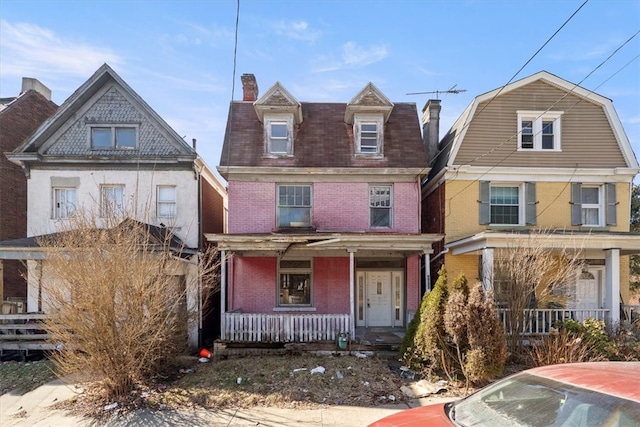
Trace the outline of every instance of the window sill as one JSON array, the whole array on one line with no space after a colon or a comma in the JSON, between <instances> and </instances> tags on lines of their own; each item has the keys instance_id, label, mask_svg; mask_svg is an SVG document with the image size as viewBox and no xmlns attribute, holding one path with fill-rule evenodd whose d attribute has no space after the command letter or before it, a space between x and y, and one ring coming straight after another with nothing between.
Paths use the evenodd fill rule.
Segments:
<instances>
[{"instance_id":1,"label":"window sill","mask_svg":"<svg viewBox=\"0 0 640 427\"><path fill-rule=\"evenodd\" d=\"M283 306L279 307L274 307L273 310L275 312L315 312L318 310L314 307L306 307L294 306L288 307Z\"/></svg>"},{"instance_id":2,"label":"window sill","mask_svg":"<svg viewBox=\"0 0 640 427\"><path fill-rule=\"evenodd\" d=\"M355 155L356 158L361 158L380 159L384 159L384 155L380 153L362 153L356 152Z\"/></svg>"},{"instance_id":3,"label":"window sill","mask_svg":"<svg viewBox=\"0 0 640 427\"><path fill-rule=\"evenodd\" d=\"M547 152L562 152L562 150L558 148L551 149L533 148L523 148L519 147L518 150L520 152L534 152L538 153Z\"/></svg>"},{"instance_id":4,"label":"window sill","mask_svg":"<svg viewBox=\"0 0 640 427\"><path fill-rule=\"evenodd\" d=\"M610 231L609 227L602 226L596 225L588 226L590 225L581 225L580 228L581 231Z\"/></svg>"},{"instance_id":5,"label":"window sill","mask_svg":"<svg viewBox=\"0 0 640 427\"><path fill-rule=\"evenodd\" d=\"M515 225L487 225L487 229L490 230L528 230L529 226L517 224L513 224Z\"/></svg>"},{"instance_id":6,"label":"window sill","mask_svg":"<svg viewBox=\"0 0 640 427\"><path fill-rule=\"evenodd\" d=\"M273 153L266 153L261 157L268 159L288 158L292 158L296 157L292 154L288 153L279 154Z\"/></svg>"}]
</instances>

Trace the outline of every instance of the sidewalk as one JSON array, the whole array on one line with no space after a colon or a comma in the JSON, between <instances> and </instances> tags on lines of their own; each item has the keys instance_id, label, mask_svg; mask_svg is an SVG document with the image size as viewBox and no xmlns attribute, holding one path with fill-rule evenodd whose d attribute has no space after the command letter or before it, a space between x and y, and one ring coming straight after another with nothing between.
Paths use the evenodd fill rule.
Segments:
<instances>
[{"instance_id":1,"label":"sidewalk","mask_svg":"<svg viewBox=\"0 0 640 427\"><path fill-rule=\"evenodd\" d=\"M364 426L383 417L408 408L453 400L450 398L432 397L391 405L375 407L331 406L311 410L303 409L286 409L261 407L249 409L230 409L218 411L199 409L153 411L145 410L137 411L114 417L106 422L80 418L59 410L48 408L55 403L70 399L79 392L77 388L60 380L55 380L23 395L14 395L10 393L0 396L0 425L4 427L23 426L50 427L57 426L170 426L282 426L286 427L307 426L325 426L348 427Z\"/></svg>"}]
</instances>

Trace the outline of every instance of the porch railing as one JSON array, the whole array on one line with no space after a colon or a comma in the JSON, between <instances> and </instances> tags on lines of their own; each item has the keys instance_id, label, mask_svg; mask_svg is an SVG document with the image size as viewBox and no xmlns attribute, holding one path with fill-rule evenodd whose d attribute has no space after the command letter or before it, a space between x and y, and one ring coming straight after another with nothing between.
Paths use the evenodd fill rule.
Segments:
<instances>
[{"instance_id":1,"label":"porch railing","mask_svg":"<svg viewBox=\"0 0 640 427\"><path fill-rule=\"evenodd\" d=\"M625 315L624 319L628 321L635 321L640 319L640 305L635 305L625 304L621 306L623 310Z\"/></svg>"},{"instance_id":2,"label":"porch railing","mask_svg":"<svg viewBox=\"0 0 640 427\"><path fill-rule=\"evenodd\" d=\"M557 322L568 319L572 319L580 322L588 318L594 318L598 320L605 320L609 313L609 309L528 309L524 311L524 319L521 331L522 335L542 335L549 334L551 330L555 326ZM511 334L511 330L508 326L507 313L511 310L507 309L498 309L498 314L507 334Z\"/></svg>"},{"instance_id":3,"label":"porch railing","mask_svg":"<svg viewBox=\"0 0 640 427\"><path fill-rule=\"evenodd\" d=\"M232 342L260 342L269 343L280 342L284 343L293 342L304 342L335 341L339 333L349 332L349 314L259 314L230 312L224 314L224 329L222 333L222 340Z\"/></svg>"},{"instance_id":4,"label":"porch railing","mask_svg":"<svg viewBox=\"0 0 640 427\"><path fill-rule=\"evenodd\" d=\"M42 322L47 319L47 315L43 314L29 313L22 313L20 314L0 314L0 355L6 350L53 350L55 346L49 340L50 336L46 332L42 330Z\"/></svg>"}]
</instances>

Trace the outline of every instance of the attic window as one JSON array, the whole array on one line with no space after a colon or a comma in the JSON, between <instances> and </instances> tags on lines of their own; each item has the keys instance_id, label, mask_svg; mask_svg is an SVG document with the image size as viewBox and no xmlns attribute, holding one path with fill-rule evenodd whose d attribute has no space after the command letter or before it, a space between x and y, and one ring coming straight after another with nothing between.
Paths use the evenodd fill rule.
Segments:
<instances>
[{"instance_id":1,"label":"attic window","mask_svg":"<svg viewBox=\"0 0 640 427\"><path fill-rule=\"evenodd\" d=\"M100 150L103 149L135 149L137 145L137 128L129 126L124 127L116 126L100 126L98 127L91 127L91 148Z\"/></svg>"},{"instance_id":2,"label":"attic window","mask_svg":"<svg viewBox=\"0 0 640 427\"><path fill-rule=\"evenodd\" d=\"M356 152L358 154L382 154L383 150L383 119L381 115L379 116L356 116L354 122L354 129Z\"/></svg>"},{"instance_id":3,"label":"attic window","mask_svg":"<svg viewBox=\"0 0 640 427\"><path fill-rule=\"evenodd\" d=\"M264 125L265 147L265 154L277 156L285 156L293 154L293 119L292 115L282 115L273 117L265 116Z\"/></svg>"},{"instance_id":4,"label":"attic window","mask_svg":"<svg viewBox=\"0 0 640 427\"><path fill-rule=\"evenodd\" d=\"M534 151L561 151L561 120L562 112L540 111L518 111L518 150L523 151L529 150Z\"/></svg>"}]
</instances>

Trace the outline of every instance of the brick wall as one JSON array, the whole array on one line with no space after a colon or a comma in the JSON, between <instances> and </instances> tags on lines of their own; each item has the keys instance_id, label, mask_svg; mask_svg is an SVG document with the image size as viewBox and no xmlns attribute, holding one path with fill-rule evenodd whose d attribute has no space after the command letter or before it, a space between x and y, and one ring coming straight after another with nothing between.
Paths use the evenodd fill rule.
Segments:
<instances>
[{"instance_id":1,"label":"brick wall","mask_svg":"<svg viewBox=\"0 0 640 427\"><path fill-rule=\"evenodd\" d=\"M36 130L39 125L56 111L57 106L36 91L27 91L6 108L0 112L0 241L25 237L27 236L27 181L24 171L18 166L12 163L1 153L13 151L19 146ZM24 279L25 272L21 261L14 261L8 260L3 262L3 271L4 297L26 297L26 283Z\"/></svg>"}]
</instances>

